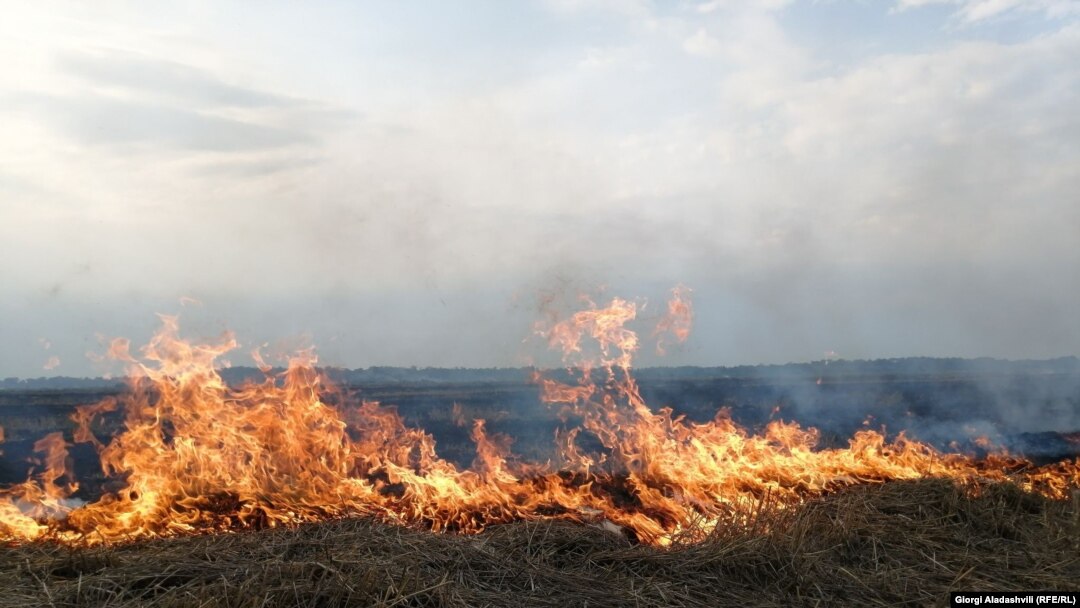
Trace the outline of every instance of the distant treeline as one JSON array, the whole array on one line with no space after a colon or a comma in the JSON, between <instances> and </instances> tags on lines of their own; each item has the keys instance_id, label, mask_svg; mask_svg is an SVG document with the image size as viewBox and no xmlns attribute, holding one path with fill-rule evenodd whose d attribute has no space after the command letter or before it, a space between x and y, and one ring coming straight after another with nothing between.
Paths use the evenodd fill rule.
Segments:
<instances>
[{"instance_id":1,"label":"distant treeline","mask_svg":"<svg viewBox=\"0 0 1080 608\"><path fill-rule=\"evenodd\" d=\"M928 376L988 374L1080 374L1080 358L1070 356L1043 360L1008 360L989 358L940 358L918 357L866 360L825 360L801 363L722 367L687 366L639 368L633 372L640 380L688 380L726 378L742 378L768 380L813 377L829 379L868 377ZM343 385L519 383L528 381L536 370L532 368L432 368L375 366L361 369L327 368L323 370L331 380ZM93 389L113 389L125 385L125 379L60 377L12 378L0 379L0 390ZM254 367L230 367L218 371L224 380L232 385L264 380L269 375L281 374L283 368L275 368L265 373ZM566 370L546 371L545 375L568 376Z\"/></svg>"}]
</instances>

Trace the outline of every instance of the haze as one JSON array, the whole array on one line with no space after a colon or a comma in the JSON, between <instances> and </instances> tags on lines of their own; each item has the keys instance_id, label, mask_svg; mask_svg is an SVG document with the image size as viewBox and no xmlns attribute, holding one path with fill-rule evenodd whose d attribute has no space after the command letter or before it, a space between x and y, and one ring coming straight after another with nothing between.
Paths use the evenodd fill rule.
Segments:
<instances>
[{"instance_id":1,"label":"haze","mask_svg":"<svg viewBox=\"0 0 1080 608\"><path fill-rule=\"evenodd\" d=\"M649 317L677 282L693 288L696 318L692 336L661 359L643 351L642 364L713 365L916 355L1039 358L1080 353L1080 4L1054 0L901 0L897 2L643 2L555 0L531 3L190 3L2 3L0 86L0 376L99 375L100 336L129 336L139 345L157 325L156 312L175 313L195 337L234 328L244 348L231 362L251 364L243 350L280 339L313 342L330 365L509 366L535 362L543 346L527 340L544 294L587 291L641 298Z\"/></svg>"}]
</instances>

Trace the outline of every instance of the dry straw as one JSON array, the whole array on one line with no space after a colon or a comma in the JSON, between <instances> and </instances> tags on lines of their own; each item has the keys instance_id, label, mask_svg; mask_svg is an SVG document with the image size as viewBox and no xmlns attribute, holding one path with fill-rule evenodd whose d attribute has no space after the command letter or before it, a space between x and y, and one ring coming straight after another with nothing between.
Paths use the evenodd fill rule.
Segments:
<instances>
[{"instance_id":1,"label":"dry straw","mask_svg":"<svg viewBox=\"0 0 1080 608\"><path fill-rule=\"evenodd\" d=\"M783 606L900 606L946 605L949 590L1074 590L1080 587L1080 515L1075 501L1050 501L1007 484L984 487L974 496L946 481L927 480L848 488L785 513L763 508L751 521L722 525L708 540L661 549L639 546L611 530L564 521L525 522L494 527L477 536L436 534L356 518L288 529L171 539L84 550L40 543L0 549L0 606L229 607L234 608L296 606L472 607Z\"/></svg>"}]
</instances>

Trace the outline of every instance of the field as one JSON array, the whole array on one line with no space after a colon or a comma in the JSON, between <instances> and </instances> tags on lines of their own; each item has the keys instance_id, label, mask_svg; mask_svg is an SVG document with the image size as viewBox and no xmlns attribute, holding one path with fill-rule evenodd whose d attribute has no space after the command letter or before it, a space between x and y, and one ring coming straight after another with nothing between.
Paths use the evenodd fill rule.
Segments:
<instances>
[{"instance_id":1,"label":"field","mask_svg":"<svg viewBox=\"0 0 1080 608\"><path fill-rule=\"evenodd\" d=\"M1037 364L998 362L988 368L968 361L929 360L916 368L910 359L890 364L797 365L750 368L643 369L636 372L645 400L654 407L669 406L692 421L708 421L721 408L727 408L736 422L750 429L758 429L771 419L792 420L821 430L823 446L842 446L857 429L884 427L891 434L903 431L940 448L979 452L984 449L971 440L985 435L995 444L1041 464L1080 456L1080 365L1070 359ZM467 370L438 370L435 378L430 370L395 369L374 377L340 374L357 399L368 399L395 406L407 425L424 429L436 438L440 456L464 466L476 455L467 428L453 424L452 405L458 404L465 419L485 418L491 431L514 437L513 452L527 459L542 460L550 455L553 433L560 423L555 411L539 402L538 391L525 370L501 370L484 374ZM102 381L41 382L28 389L14 383L0 386L0 427L4 428L5 443L0 444L0 484L23 481L34 442L51 431L70 433L74 427L69 418L75 407L121 393L123 386L104 386ZM87 445L72 446L76 476L85 481L83 493L94 492L98 468L96 457ZM119 429L120 415L105 416L97 430L106 437ZM252 376L235 369L234 379Z\"/></svg>"},{"instance_id":2,"label":"field","mask_svg":"<svg viewBox=\"0 0 1080 608\"><path fill-rule=\"evenodd\" d=\"M765 498L750 521L722 522L708 539L663 549L641 545L619 527L559 521L532 521L493 526L478 535L434 534L418 527L393 526L367 518L344 519L290 528L147 541L78 549L48 542L0 547L0 606L486 606L947 605L950 590L1075 590L1080 579L1080 493L1054 502L1004 483L960 487L939 479L860 485L839 489L794 508L778 509ZM819 376L781 373L734 376L695 372L681 376L642 370L642 392L652 405L671 405L691 420L707 420L722 406L751 430L778 416L822 428L823 445L841 445L852 432L871 424L907 431L939 445L979 453L975 432L1040 463L1080 456L1075 426L1080 383L1076 373L959 374L955 373L835 374L818 383ZM553 431L561 424L554 411L538 403L535 385L502 379L433 381L407 378L351 387L356 397L395 404L406 423L433 433L441 456L467 466L476 452L467 430L454 417L485 418L493 431L514 436L513 453L538 461L550 453ZM0 390L0 425L5 428L0 484L22 481L33 464L33 441L52 431L71 433L70 413L76 405L93 402L120 389L98 388ZM109 488L88 445L74 445L70 453L80 488L73 498L91 501ZM100 419L96 432L105 437L120 428L118 414Z\"/></svg>"},{"instance_id":3,"label":"field","mask_svg":"<svg viewBox=\"0 0 1080 608\"><path fill-rule=\"evenodd\" d=\"M723 527L706 542L663 550L634 545L617 532L565 522L534 522L496 526L477 536L437 534L355 519L277 530L165 540L77 551L47 543L0 549L0 607L141 606L269 607L288 606L604 607L643 606L898 606L948 605L949 590L1075 590L1080 576L1080 504L1047 501L1005 485L988 487L974 498L947 482L929 480L850 488L787 513L762 512L752 526Z\"/></svg>"}]
</instances>

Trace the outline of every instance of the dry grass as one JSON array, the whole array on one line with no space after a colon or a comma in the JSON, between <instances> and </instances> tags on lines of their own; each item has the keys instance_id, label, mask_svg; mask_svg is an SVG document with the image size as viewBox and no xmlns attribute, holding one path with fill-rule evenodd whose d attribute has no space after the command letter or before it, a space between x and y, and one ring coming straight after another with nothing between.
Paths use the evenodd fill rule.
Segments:
<instances>
[{"instance_id":1,"label":"dry grass","mask_svg":"<svg viewBox=\"0 0 1080 608\"><path fill-rule=\"evenodd\" d=\"M279 530L155 541L108 548L74 549L45 544L0 549L0 606L228 607L439 606L485 607L726 606L947 605L949 590L1074 590L1080 586L1080 513L1076 502L1051 502L1008 485L991 486L974 499L946 481L928 480L849 488L788 513L765 513L751 526L723 527L709 541L663 550L634 545L618 534L570 522L533 522L499 526L477 536L440 535L357 519Z\"/></svg>"}]
</instances>

